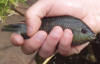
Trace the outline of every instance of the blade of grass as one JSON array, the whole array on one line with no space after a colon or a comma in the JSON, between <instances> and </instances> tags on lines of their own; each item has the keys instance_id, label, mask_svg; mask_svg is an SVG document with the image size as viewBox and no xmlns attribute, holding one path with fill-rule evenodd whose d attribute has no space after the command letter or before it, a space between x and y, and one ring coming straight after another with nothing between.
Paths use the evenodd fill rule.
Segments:
<instances>
[{"instance_id":1,"label":"blade of grass","mask_svg":"<svg viewBox=\"0 0 100 64\"><path fill-rule=\"evenodd\" d=\"M13 5L15 8L18 4L19 3L25 3L27 1L25 0L0 0L0 19L3 23L4 21L7 17L10 13L11 14L12 11L11 6Z\"/></svg>"}]
</instances>

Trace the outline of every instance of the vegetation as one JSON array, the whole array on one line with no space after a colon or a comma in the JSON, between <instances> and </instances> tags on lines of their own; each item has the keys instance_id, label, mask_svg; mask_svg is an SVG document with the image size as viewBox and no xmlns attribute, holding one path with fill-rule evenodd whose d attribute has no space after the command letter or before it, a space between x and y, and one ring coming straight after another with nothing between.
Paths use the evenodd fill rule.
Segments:
<instances>
[{"instance_id":1,"label":"vegetation","mask_svg":"<svg viewBox=\"0 0 100 64\"><path fill-rule=\"evenodd\" d=\"M17 6L19 2L23 3L27 0L0 0L0 20L3 21L4 21L4 20L7 16L13 12L13 9L12 11L11 6L17 7L15 6Z\"/></svg>"}]
</instances>

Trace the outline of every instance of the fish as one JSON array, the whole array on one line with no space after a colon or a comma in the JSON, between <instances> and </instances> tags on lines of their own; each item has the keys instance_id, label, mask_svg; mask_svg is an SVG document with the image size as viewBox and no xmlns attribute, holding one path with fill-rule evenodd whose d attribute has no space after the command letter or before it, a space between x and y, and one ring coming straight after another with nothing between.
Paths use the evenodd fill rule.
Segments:
<instances>
[{"instance_id":1,"label":"fish","mask_svg":"<svg viewBox=\"0 0 100 64\"><path fill-rule=\"evenodd\" d=\"M40 30L43 30L47 32L48 33L51 31L54 26L59 26L63 28L63 30L66 29L71 29L73 34L72 46L83 44L83 43L94 40L96 36L94 32L81 20L75 17L69 16L56 16L54 17L46 17L41 19L42 23L41 28L40 26ZM18 23L16 24L12 24L3 26L1 30L2 31L11 32L15 32L22 35L24 38L24 39L28 39L29 37L27 35L26 30L27 32L27 27L25 23Z\"/></svg>"},{"instance_id":2,"label":"fish","mask_svg":"<svg viewBox=\"0 0 100 64\"><path fill-rule=\"evenodd\" d=\"M95 33L81 20L75 17L71 16L56 16L54 17L46 17L41 19L42 23L41 26L39 30L43 30L47 32L49 34L52 29L54 26L58 26L62 27L63 31L65 29L71 29L73 34L73 38L71 46L72 45L73 46L80 45L86 42L94 40L96 37ZM18 24L14 24L4 25L1 30L1 31L10 32L15 32L22 35L24 39L27 39L31 37L27 36L27 32L26 34L27 29L27 25L24 23L16 23ZM47 59L43 59L43 58L39 56L38 52L37 52L34 57L34 59L35 59L37 64L47 64L52 57L56 56L56 54L54 54L48 58Z\"/></svg>"}]
</instances>

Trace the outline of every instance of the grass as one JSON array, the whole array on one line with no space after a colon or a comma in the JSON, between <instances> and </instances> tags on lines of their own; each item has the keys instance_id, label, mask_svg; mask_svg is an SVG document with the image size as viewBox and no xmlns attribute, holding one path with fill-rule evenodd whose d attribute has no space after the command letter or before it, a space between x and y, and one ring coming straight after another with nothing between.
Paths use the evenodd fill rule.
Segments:
<instances>
[{"instance_id":1,"label":"grass","mask_svg":"<svg viewBox=\"0 0 100 64\"><path fill-rule=\"evenodd\" d=\"M12 6L16 7L20 1L20 3L25 3L26 0L0 0L0 18L1 22L4 22L5 20L5 18L7 18L9 14L10 14L14 11L11 9L11 5Z\"/></svg>"}]
</instances>

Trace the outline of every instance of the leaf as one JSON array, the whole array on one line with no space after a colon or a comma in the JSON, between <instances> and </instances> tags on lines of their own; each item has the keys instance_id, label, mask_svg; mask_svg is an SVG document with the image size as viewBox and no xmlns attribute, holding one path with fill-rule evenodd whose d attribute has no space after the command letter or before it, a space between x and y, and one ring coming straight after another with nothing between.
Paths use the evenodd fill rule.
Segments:
<instances>
[{"instance_id":1,"label":"leaf","mask_svg":"<svg viewBox=\"0 0 100 64\"><path fill-rule=\"evenodd\" d=\"M14 7L18 5L18 3L25 3L26 0L0 0L0 19L3 20L9 15L7 14L11 14L12 8L11 10L11 5L15 6Z\"/></svg>"}]
</instances>

